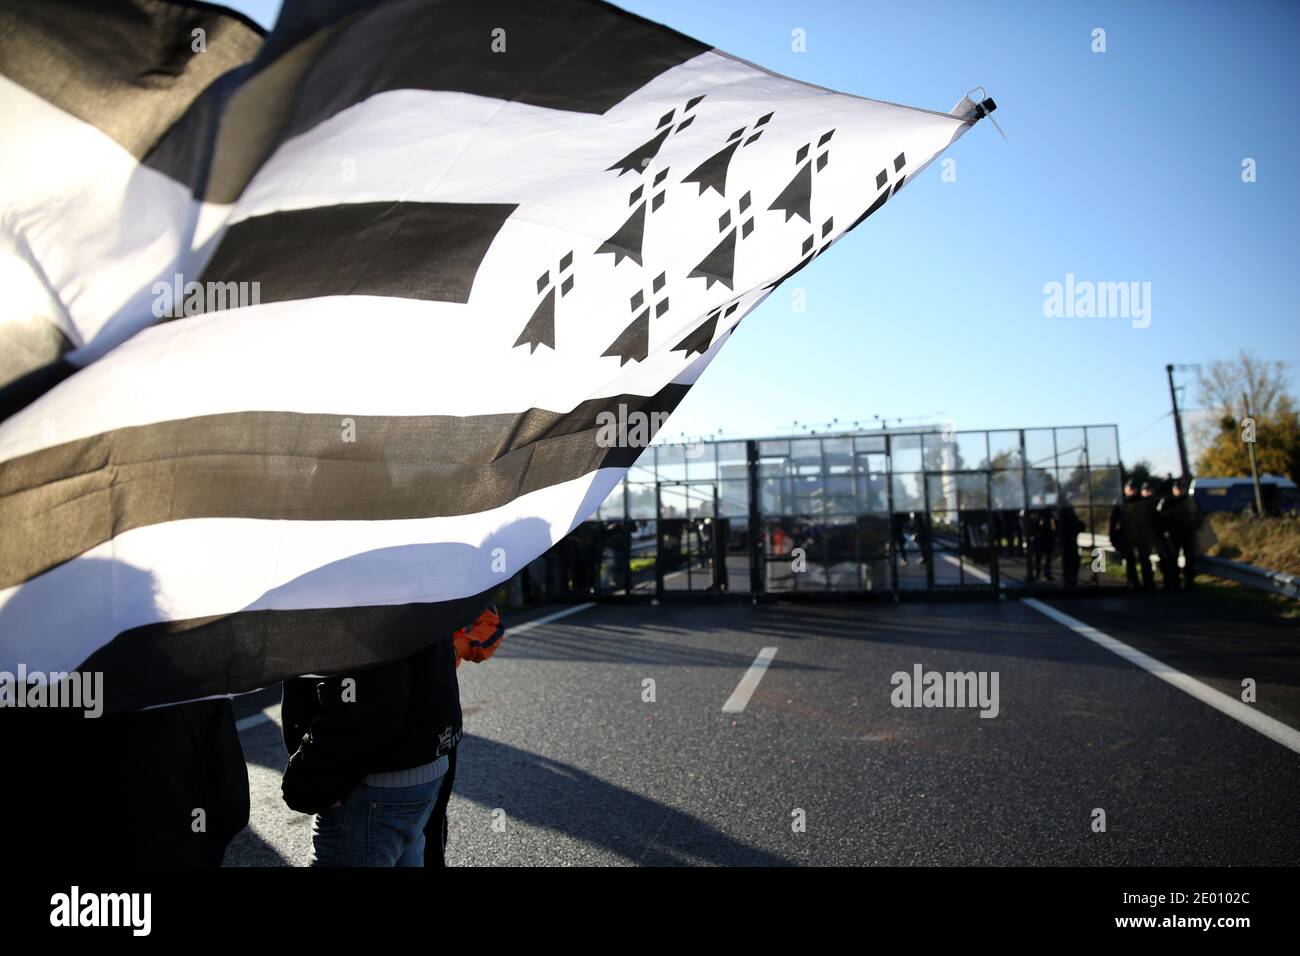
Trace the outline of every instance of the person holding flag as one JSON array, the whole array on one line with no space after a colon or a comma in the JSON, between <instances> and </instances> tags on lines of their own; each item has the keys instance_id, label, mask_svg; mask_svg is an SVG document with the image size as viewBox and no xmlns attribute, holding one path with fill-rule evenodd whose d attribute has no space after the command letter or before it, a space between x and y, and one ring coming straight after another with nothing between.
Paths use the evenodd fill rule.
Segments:
<instances>
[{"instance_id":1,"label":"person holding flag","mask_svg":"<svg viewBox=\"0 0 1300 956\"><path fill-rule=\"evenodd\" d=\"M456 653L456 668L464 659L478 664L488 659L496 652L506 631L495 603L486 609L470 627L458 630L453 635L453 643ZM453 788L459 745L450 750L448 771L444 776L434 808L424 828L425 846L424 863L426 867L442 868L446 866L445 853L449 837L448 805ZM437 852L431 851L436 846Z\"/></svg>"}]
</instances>

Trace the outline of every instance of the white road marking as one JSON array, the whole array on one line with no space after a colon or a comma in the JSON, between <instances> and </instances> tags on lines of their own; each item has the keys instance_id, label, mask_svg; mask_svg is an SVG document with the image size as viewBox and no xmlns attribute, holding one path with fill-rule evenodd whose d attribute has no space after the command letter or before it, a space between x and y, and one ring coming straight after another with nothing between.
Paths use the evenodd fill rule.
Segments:
<instances>
[{"instance_id":1,"label":"white road marking","mask_svg":"<svg viewBox=\"0 0 1300 956\"><path fill-rule=\"evenodd\" d=\"M991 583L991 576L977 567L969 563L963 566L962 561L950 554L944 554L940 555L945 561L963 570L967 574L987 582Z\"/></svg>"},{"instance_id":2,"label":"white road marking","mask_svg":"<svg viewBox=\"0 0 1300 956\"><path fill-rule=\"evenodd\" d=\"M1023 603L1057 622L1213 708L1240 722L1295 752L1300 753L1300 732L1233 697L1218 690L1072 617L1033 598L1025 598Z\"/></svg>"},{"instance_id":3,"label":"white road marking","mask_svg":"<svg viewBox=\"0 0 1300 956\"><path fill-rule=\"evenodd\" d=\"M507 621L506 637L532 629L590 608L595 606L595 602L588 602L576 605L537 619L525 622L521 624L512 626Z\"/></svg>"},{"instance_id":4,"label":"white road marking","mask_svg":"<svg viewBox=\"0 0 1300 956\"><path fill-rule=\"evenodd\" d=\"M260 712L240 719L236 724L236 729L240 733L268 722L273 722L279 725L280 721L279 713L281 705L277 703L264 709Z\"/></svg>"},{"instance_id":5,"label":"white road marking","mask_svg":"<svg viewBox=\"0 0 1300 956\"><path fill-rule=\"evenodd\" d=\"M744 711L751 697L757 688L768 667L778 651L778 647L765 647L760 652L722 708L723 713L739 713Z\"/></svg>"}]
</instances>

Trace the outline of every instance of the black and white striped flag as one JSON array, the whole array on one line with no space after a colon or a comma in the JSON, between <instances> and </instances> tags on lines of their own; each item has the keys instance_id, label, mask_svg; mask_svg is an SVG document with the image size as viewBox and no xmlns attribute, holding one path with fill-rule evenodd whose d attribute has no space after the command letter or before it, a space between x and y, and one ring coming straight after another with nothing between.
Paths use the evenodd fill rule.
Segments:
<instances>
[{"instance_id":1,"label":"black and white striped flag","mask_svg":"<svg viewBox=\"0 0 1300 956\"><path fill-rule=\"evenodd\" d=\"M0 672L102 671L110 710L244 691L288 677L396 658L473 619L491 592L593 512L651 437L601 441L603 413L657 423L674 408L747 312L783 280L872 213L992 106L967 99L946 114L837 94L774 75L660 26L591 0L289 0L271 34L213 6L155 1L6 3L0 13L0 355L0 530Z\"/></svg>"}]
</instances>

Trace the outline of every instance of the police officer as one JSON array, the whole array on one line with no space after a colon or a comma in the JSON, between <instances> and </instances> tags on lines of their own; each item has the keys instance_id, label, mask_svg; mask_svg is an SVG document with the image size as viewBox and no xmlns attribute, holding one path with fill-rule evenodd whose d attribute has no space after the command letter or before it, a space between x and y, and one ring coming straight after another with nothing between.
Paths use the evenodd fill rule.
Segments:
<instances>
[{"instance_id":1,"label":"police officer","mask_svg":"<svg viewBox=\"0 0 1300 956\"><path fill-rule=\"evenodd\" d=\"M1170 496L1160 503L1161 513L1167 532L1169 544L1170 572L1176 574L1177 558L1182 555L1183 589L1192 589L1195 575L1196 535L1201 522L1201 517L1193 497L1187 492L1184 480L1180 479L1173 483Z\"/></svg>"}]
</instances>

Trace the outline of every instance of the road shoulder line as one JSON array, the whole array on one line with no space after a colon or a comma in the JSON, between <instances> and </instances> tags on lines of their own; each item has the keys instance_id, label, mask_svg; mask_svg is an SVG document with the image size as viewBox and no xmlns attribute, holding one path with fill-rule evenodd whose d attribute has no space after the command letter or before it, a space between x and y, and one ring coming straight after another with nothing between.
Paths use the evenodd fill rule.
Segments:
<instances>
[{"instance_id":1,"label":"road shoulder line","mask_svg":"<svg viewBox=\"0 0 1300 956\"><path fill-rule=\"evenodd\" d=\"M1300 754L1300 732L1276 719L1202 682L1087 624L1034 598L1024 598L1022 603L1213 708L1295 752Z\"/></svg>"}]
</instances>

